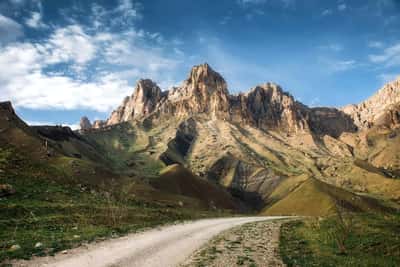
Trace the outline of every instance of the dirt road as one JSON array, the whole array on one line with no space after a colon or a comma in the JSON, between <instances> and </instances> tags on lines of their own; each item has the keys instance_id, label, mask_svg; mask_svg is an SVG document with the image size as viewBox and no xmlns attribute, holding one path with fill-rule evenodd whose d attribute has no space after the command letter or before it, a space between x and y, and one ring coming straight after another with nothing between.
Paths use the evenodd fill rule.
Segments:
<instances>
[{"instance_id":1,"label":"dirt road","mask_svg":"<svg viewBox=\"0 0 400 267\"><path fill-rule=\"evenodd\" d=\"M281 217L238 217L231 218L207 219L164 227L115 239L92 244L69 251L65 254L60 253L53 257L37 258L33 260L25 262L17 262L12 266L31 266L72 267L127 266L131 267L136 266L144 267L149 266L155 267L160 266L164 267L173 266L177 266L213 237L223 231L245 223L276 219Z\"/></svg>"}]
</instances>

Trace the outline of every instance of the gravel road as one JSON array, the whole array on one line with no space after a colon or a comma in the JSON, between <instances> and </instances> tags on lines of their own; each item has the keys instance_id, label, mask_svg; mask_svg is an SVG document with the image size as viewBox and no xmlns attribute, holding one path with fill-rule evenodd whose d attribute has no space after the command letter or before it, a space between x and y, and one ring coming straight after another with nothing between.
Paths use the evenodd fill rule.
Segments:
<instances>
[{"instance_id":1,"label":"gravel road","mask_svg":"<svg viewBox=\"0 0 400 267\"><path fill-rule=\"evenodd\" d=\"M206 219L174 225L157 228L145 232L128 235L124 237L91 244L85 247L81 247L50 257L37 258L31 261L19 262L14 263L13 266L31 266L64 267L94 267L107 266L120 267L127 266L132 267L137 266L144 267L148 266L155 267L159 266L161 267L176 266L182 263L195 251L216 235L227 229L247 223L261 221L277 219L282 217L238 217L230 218Z\"/></svg>"}]
</instances>

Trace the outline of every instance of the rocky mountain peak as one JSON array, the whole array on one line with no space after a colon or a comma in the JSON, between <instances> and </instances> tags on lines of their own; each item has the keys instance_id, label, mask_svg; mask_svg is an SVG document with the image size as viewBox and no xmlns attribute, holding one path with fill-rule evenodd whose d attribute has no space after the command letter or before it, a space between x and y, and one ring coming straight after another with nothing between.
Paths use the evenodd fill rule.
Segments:
<instances>
[{"instance_id":1,"label":"rocky mountain peak","mask_svg":"<svg viewBox=\"0 0 400 267\"><path fill-rule=\"evenodd\" d=\"M247 111L246 113L250 115L251 119L259 128L266 129L279 129L291 132L303 131L308 129L308 125L306 115L306 109L302 105L298 105L292 96L288 93L283 91L279 85L272 83L266 83L255 87L248 92L244 96L246 100Z\"/></svg>"},{"instance_id":2,"label":"rocky mountain peak","mask_svg":"<svg viewBox=\"0 0 400 267\"><path fill-rule=\"evenodd\" d=\"M114 111L106 122L93 122L93 129L137 119L145 119L149 122L163 121L175 117L186 119L190 117L200 115L206 118L225 120L237 123L252 125L263 130L277 130L292 133L307 131L314 131L320 134L326 134L337 136L344 131L353 131L355 127L344 113L336 109L313 110L295 100L293 96L283 90L279 85L272 83L267 83L256 86L248 92L235 95L229 95L227 84L223 77L206 63L192 67L188 77L181 86L173 87L169 92L164 92L150 79L139 80L132 95L125 98L120 106ZM331 123L337 126L339 130L332 130Z\"/></svg>"},{"instance_id":3,"label":"rocky mountain peak","mask_svg":"<svg viewBox=\"0 0 400 267\"><path fill-rule=\"evenodd\" d=\"M146 116L154 111L158 103L162 97L162 92L156 83L149 79L140 79L137 83L133 94L129 97L125 97L121 105L112 113L110 117L107 121L107 125L117 124L118 123L135 119Z\"/></svg>"},{"instance_id":4,"label":"rocky mountain peak","mask_svg":"<svg viewBox=\"0 0 400 267\"><path fill-rule=\"evenodd\" d=\"M211 68L207 63L195 66L194 66L190 72L189 76L180 87L176 87L171 90L168 95L168 99L167 110L172 111L175 115L182 116L198 113L205 113L211 115L212 118L227 118L229 109L229 95L226 82L222 76Z\"/></svg>"},{"instance_id":5,"label":"rocky mountain peak","mask_svg":"<svg viewBox=\"0 0 400 267\"><path fill-rule=\"evenodd\" d=\"M361 129L365 129L370 128L376 124L377 119L382 117L393 106L400 102L400 76L395 81L390 82L385 85L372 96L367 100L356 105L349 105L342 108L342 111L351 116L357 126Z\"/></svg>"},{"instance_id":6,"label":"rocky mountain peak","mask_svg":"<svg viewBox=\"0 0 400 267\"><path fill-rule=\"evenodd\" d=\"M85 116L81 118L80 123L80 129L83 131L91 129L93 127L89 119L87 119L89 118Z\"/></svg>"},{"instance_id":7,"label":"rocky mountain peak","mask_svg":"<svg viewBox=\"0 0 400 267\"><path fill-rule=\"evenodd\" d=\"M0 102L0 108L10 114L15 115L15 111L14 110L11 102L10 101L6 101L4 102Z\"/></svg>"},{"instance_id":8,"label":"rocky mountain peak","mask_svg":"<svg viewBox=\"0 0 400 267\"><path fill-rule=\"evenodd\" d=\"M199 65L193 67L188 78L185 82L189 85L192 85L193 88L201 87L205 87L210 90L221 89L219 90L227 91L227 85L224 79L219 73L215 71L206 63Z\"/></svg>"}]
</instances>

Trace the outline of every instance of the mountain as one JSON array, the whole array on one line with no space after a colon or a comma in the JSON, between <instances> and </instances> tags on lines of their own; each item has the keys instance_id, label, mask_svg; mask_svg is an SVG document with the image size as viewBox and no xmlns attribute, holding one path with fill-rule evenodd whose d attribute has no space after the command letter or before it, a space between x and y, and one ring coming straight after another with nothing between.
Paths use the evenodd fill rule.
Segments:
<instances>
[{"instance_id":1,"label":"mountain","mask_svg":"<svg viewBox=\"0 0 400 267\"><path fill-rule=\"evenodd\" d=\"M388 126L393 126L397 127L399 125L400 111L399 105L400 101L400 95L399 91L400 85L400 75L396 80L385 85L375 94L371 97L365 101L359 104L355 105L349 105L343 108L342 107L342 111L351 116L355 124L361 129L367 129L372 127L377 124L388 123Z\"/></svg>"},{"instance_id":2,"label":"mountain","mask_svg":"<svg viewBox=\"0 0 400 267\"><path fill-rule=\"evenodd\" d=\"M363 194L360 201L371 203L374 198L400 202L400 149L398 123L398 112L400 89L398 81L388 84L370 99L361 104L341 109L323 107L311 108L297 101L277 84L269 83L256 86L247 92L234 95L229 93L227 84L223 77L206 63L193 67L185 81L179 86L163 91L151 80L140 80L131 96L126 98L107 120L93 123L93 127L82 132L84 138L96 144L119 171L135 177L154 177L166 166L177 164L186 168L202 179L226 188L237 201L251 209L267 211L272 206L275 214L279 213L279 202L291 195L290 201L295 201L301 194L291 194L297 188L305 188L317 197L311 201L318 201L322 195L332 203L339 201L341 194L334 197L329 193L339 189L351 194ZM322 205L313 210L305 210L300 214L327 214ZM365 115L371 123L360 123Z\"/></svg>"},{"instance_id":3,"label":"mountain","mask_svg":"<svg viewBox=\"0 0 400 267\"><path fill-rule=\"evenodd\" d=\"M83 185L104 192L126 192L134 200L177 207L225 208L246 211L250 210L272 214L327 215L327 208L332 209L342 202L351 211L386 211L390 208L396 208L400 202L400 140L398 97L400 88L398 81L388 84L370 99L359 105L375 115L371 117L368 127L361 125L355 117L363 117L344 109L320 107L311 108L297 101L277 84L269 83L256 86L247 92L234 95L230 94L224 78L206 63L193 68L182 85L163 92L151 79L140 80L131 96L125 98L120 106L104 121L91 122L85 117L81 118L81 131L72 131L69 127L53 126L29 126L20 119L9 102L0 103L0 156L14 155L15 159L24 158L23 163L16 162L0 168L20 176L31 176L40 165L36 175L49 182ZM302 209L298 209L292 203L302 203ZM311 205L320 202L328 205ZM357 196L357 202L349 201ZM382 101L376 106L373 101Z\"/></svg>"},{"instance_id":4,"label":"mountain","mask_svg":"<svg viewBox=\"0 0 400 267\"><path fill-rule=\"evenodd\" d=\"M289 133L308 132L337 136L342 132L354 132L356 127L350 117L338 109L332 108L310 108L297 101L288 93L283 91L281 87L272 83L268 83L254 87L248 92L235 95L229 94L225 80L207 64L203 64L193 67L188 77L180 87L175 87L168 91L163 92L152 80L139 80L132 96L125 98L122 103L105 122L100 123L100 125L109 126L124 122L146 118L150 121L156 121L172 117L187 118L193 115L202 114L211 119L225 120L229 122L249 125L262 130L277 130ZM84 129L90 124L85 120ZM93 128L98 128L98 124Z\"/></svg>"}]
</instances>

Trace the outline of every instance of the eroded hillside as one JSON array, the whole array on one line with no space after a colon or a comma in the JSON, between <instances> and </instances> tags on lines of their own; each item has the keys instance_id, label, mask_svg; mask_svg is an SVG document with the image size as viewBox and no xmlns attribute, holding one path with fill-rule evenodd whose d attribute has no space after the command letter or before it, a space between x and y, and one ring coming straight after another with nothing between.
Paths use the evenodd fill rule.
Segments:
<instances>
[{"instance_id":1,"label":"eroded hillside","mask_svg":"<svg viewBox=\"0 0 400 267\"><path fill-rule=\"evenodd\" d=\"M105 121L95 122L92 128L82 131L85 138L98 144L120 168L117 169L138 177L154 176L153 170L160 170L164 165L179 164L188 168L203 179L216 183L228 189L233 196L248 207L258 210L266 210L282 200L311 179L331 186L332 190L316 191L333 199L332 203L343 202L342 194L329 194L335 187L363 195L366 201L369 197L399 202L400 198L398 126L398 112L394 103L388 103L387 107L382 108L383 102L377 115L372 117L368 127L364 127L354 118L365 116L333 108L310 108L296 100L277 85L270 83L258 86L245 93L230 95L225 79L206 64L194 66L183 85L164 92L151 80L140 80L132 96L125 98L121 106ZM386 90L390 96L400 94L398 84L394 82L379 91L379 100ZM321 204L319 214L326 214L326 209Z\"/></svg>"}]
</instances>

